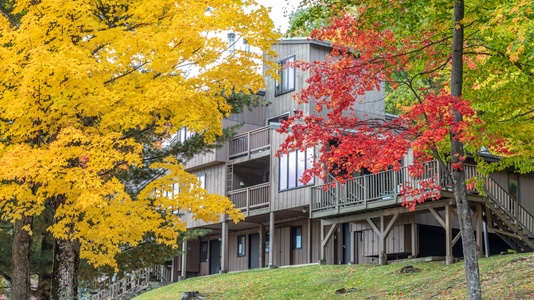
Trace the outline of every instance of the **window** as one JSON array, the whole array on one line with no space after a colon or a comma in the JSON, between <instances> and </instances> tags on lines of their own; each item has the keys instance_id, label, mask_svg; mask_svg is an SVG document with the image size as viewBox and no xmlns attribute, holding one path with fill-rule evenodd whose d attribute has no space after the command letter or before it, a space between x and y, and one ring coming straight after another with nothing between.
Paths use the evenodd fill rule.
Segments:
<instances>
[{"instance_id":1,"label":"window","mask_svg":"<svg viewBox=\"0 0 534 300\"><path fill-rule=\"evenodd\" d=\"M201 188L205 189L206 187L206 181L205 183L206 174L199 174L198 176L197 174L197 179L199 180Z\"/></svg>"},{"instance_id":2,"label":"window","mask_svg":"<svg viewBox=\"0 0 534 300\"><path fill-rule=\"evenodd\" d=\"M293 227L292 230L292 249L301 249L302 247L302 227L300 226L298 227Z\"/></svg>"},{"instance_id":3,"label":"window","mask_svg":"<svg viewBox=\"0 0 534 300\"><path fill-rule=\"evenodd\" d=\"M278 62L279 68L278 74L281 80L276 81L275 89L275 95L279 95L295 90L295 70L294 66L288 66L287 63L294 63L295 59L295 55L282 60Z\"/></svg>"},{"instance_id":4,"label":"window","mask_svg":"<svg viewBox=\"0 0 534 300\"><path fill-rule=\"evenodd\" d=\"M179 142L183 143L190 138L195 134L189 130L185 127L182 127L178 132L176 137Z\"/></svg>"},{"instance_id":5,"label":"window","mask_svg":"<svg viewBox=\"0 0 534 300\"><path fill-rule=\"evenodd\" d=\"M282 120L286 120L287 122L289 115L289 113L284 113L284 114L274 117L267 119L267 125L274 124L272 123L277 124L282 122Z\"/></svg>"},{"instance_id":6,"label":"window","mask_svg":"<svg viewBox=\"0 0 534 300\"><path fill-rule=\"evenodd\" d=\"M238 241L237 250L237 255L238 257L242 257L246 255L246 236L244 235L240 235L242 236L238 236L238 238L237 243Z\"/></svg>"},{"instance_id":7,"label":"window","mask_svg":"<svg viewBox=\"0 0 534 300\"><path fill-rule=\"evenodd\" d=\"M230 53L234 53L235 47L235 39L236 37L235 33L229 33L227 34L228 44L228 50Z\"/></svg>"},{"instance_id":8,"label":"window","mask_svg":"<svg viewBox=\"0 0 534 300\"><path fill-rule=\"evenodd\" d=\"M300 150L286 154L280 156L280 163L279 190L285 190L304 186L300 179L306 169L310 169L313 165L314 155L313 148L308 148L307 150L303 151ZM315 184L313 179L306 184L309 185Z\"/></svg>"},{"instance_id":9,"label":"window","mask_svg":"<svg viewBox=\"0 0 534 300\"><path fill-rule=\"evenodd\" d=\"M200 243L200 262L207 262L208 260L208 242L206 241L204 241Z\"/></svg>"}]
</instances>

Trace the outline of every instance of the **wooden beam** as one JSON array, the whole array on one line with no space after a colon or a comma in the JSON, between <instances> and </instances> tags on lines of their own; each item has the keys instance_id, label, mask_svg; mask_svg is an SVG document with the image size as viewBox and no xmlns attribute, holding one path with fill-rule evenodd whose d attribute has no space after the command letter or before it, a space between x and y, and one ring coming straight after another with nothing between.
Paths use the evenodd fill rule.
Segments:
<instances>
[{"instance_id":1,"label":"wooden beam","mask_svg":"<svg viewBox=\"0 0 534 300\"><path fill-rule=\"evenodd\" d=\"M493 229L493 225L491 211L490 207L487 206L489 203L485 205L486 213L486 225L488 229Z\"/></svg>"},{"instance_id":2,"label":"wooden beam","mask_svg":"<svg viewBox=\"0 0 534 300\"><path fill-rule=\"evenodd\" d=\"M332 237L334 232L337 228L339 224L332 224L327 234L324 238L321 243L321 246L324 248L328 242Z\"/></svg>"},{"instance_id":3,"label":"wooden beam","mask_svg":"<svg viewBox=\"0 0 534 300\"><path fill-rule=\"evenodd\" d=\"M327 219L321 219L324 223L326 225L338 223L343 223L360 221L365 220L369 218L374 218L382 216L391 216L397 213L404 214L411 214L424 212L430 208L442 208L448 205L454 205L454 199L444 199L442 200L433 201L416 205L414 211L409 211L407 208L403 207L385 208L380 210L369 212L361 212L363 213L354 212L354 214L340 217L335 217Z\"/></svg>"},{"instance_id":4,"label":"wooden beam","mask_svg":"<svg viewBox=\"0 0 534 300\"><path fill-rule=\"evenodd\" d=\"M434 208L430 207L429 210L436 219L441 225L445 230L446 228L446 223L438 212L436 212Z\"/></svg>"},{"instance_id":5,"label":"wooden beam","mask_svg":"<svg viewBox=\"0 0 534 300\"><path fill-rule=\"evenodd\" d=\"M461 233L459 232L458 232L452 241L452 248L461 237Z\"/></svg>"},{"instance_id":6,"label":"wooden beam","mask_svg":"<svg viewBox=\"0 0 534 300\"><path fill-rule=\"evenodd\" d=\"M472 222L476 222L479 215L478 207L477 205L475 209L477 209L471 216L471 220Z\"/></svg>"},{"instance_id":7,"label":"wooden beam","mask_svg":"<svg viewBox=\"0 0 534 300\"><path fill-rule=\"evenodd\" d=\"M370 225L376 234L380 237L381 233L381 232L372 220L371 218L367 218L367 221Z\"/></svg>"},{"instance_id":8,"label":"wooden beam","mask_svg":"<svg viewBox=\"0 0 534 300\"><path fill-rule=\"evenodd\" d=\"M392 217L392 218L386 228L383 232L384 238L386 238L390 232L393 225L397 219L399 215L399 212Z\"/></svg>"},{"instance_id":9,"label":"wooden beam","mask_svg":"<svg viewBox=\"0 0 534 300\"><path fill-rule=\"evenodd\" d=\"M493 228L493 230L496 234L497 233L509 236L517 239L522 240L522 237L518 235L508 232L504 231L499 229Z\"/></svg>"}]
</instances>

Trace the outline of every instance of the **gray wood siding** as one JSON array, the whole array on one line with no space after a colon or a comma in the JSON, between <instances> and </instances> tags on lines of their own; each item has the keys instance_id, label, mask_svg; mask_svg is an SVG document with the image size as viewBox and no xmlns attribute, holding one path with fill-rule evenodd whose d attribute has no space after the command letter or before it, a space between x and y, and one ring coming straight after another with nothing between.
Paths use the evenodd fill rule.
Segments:
<instances>
[{"instance_id":1,"label":"gray wood siding","mask_svg":"<svg viewBox=\"0 0 534 300\"><path fill-rule=\"evenodd\" d=\"M519 177L519 190L520 204L526 209L530 212L530 214L534 215L534 174L520 174Z\"/></svg>"},{"instance_id":2,"label":"gray wood siding","mask_svg":"<svg viewBox=\"0 0 534 300\"><path fill-rule=\"evenodd\" d=\"M267 78L267 85L265 98L268 103L267 118L279 115L288 112L292 114L295 109L307 111L307 105L299 105L293 100L293 96L304 87L306 79L308 75L296 68L295 73L295 90L281 95L275 96L275 78ZM273 50L278 53L278 57L273 58L276 62L294 55L296 60L308 61L309 57L309 43L304 43L302 44L293 44L289 45L283 44L277 44L273 45Z\"/></svg>"},{"instance_id":3,"label":"gray wood siding","mask_svg":"<svg viewBox=\"0 0 534 300\"><path fill-rule=\"evenodd\" d=\"M228 245L229 249L228 253L229 259L229 271L244 270L248 269L248 262L249 252L248 254L249 246L249 240L248 235L256 231L246 230L248 231L233 232L229 234ZM242 235L246 236L245 237L245 256L237 257L238 252L237 250L238 248L238 236Z\"/></svg>"},{"instance_id":4,"label":"gray wood siding","mask_svg":"<svg viewBox=\"0 0 534 300\"><path fill-rule=\"evenodd\" d=\"M190 173L197 175L205 174L205 178L206 190L210 193L216 194L225 195L226 183L226 164L217 164L193 171ZM192 228L205 225L208 223L200 220L194 220L189 212L185 212L182 218L186 223L188 228Z\"/></svg>"},{"instance_id":5,"label":"gray wood siding","mask_svg":"<svg viewBox=\"0 0 534 300\"><path fill-rule=\"evenodd\" d=\"M186 251L187 255L187 267L186 272L199 273L200 271L200 241L188 241L187 243L187 247ZM178 257L177 269L180 271L182 270L182 257L180 254Z\"/></svg>"},{"instance_id":6,"label":"gray wood siding","mask_svg":"<svg viewBox=\"0 0 534 300\"><path fill-rule=\"evenodd\" d=\"M226 128L237 125L242 125L236 130L236 134L244 133L265 126L265 116L267 108L268 107L262 106L254 108L251 108L251 112L246 108L242 114L232 114L227 118L222 120L223 128ZM226 163L228 160L228 143L225 143L221 148L215 149L210 152L203 153L196 155L186 162L186 169L196 169L203 166L220 163Z\"/></svg>"},{"instance_id":7,"label":"gray wood siding","mask_svg":"<svg viewBox=\"0 0 534 300\"><path fill-rule=\"evenodd\" d=\"M209 275L209 268L210 260L209 262L210 256L210 251L211 251L210 247L208 246L208 252L207 254L208 260L204 262L200 262L199 264L200 266L198 275L201 276L205 275ZM212 240L217 239L221 236L210 236L202 239L202 241L207 241L209 245L209 241ZM200 256L200 248L198 251L198 255Z\"/></svg>"},{"instance_id":8,"label":"gray wood siding","mask_svg":"<svg viewBox=\"0 0 534 300\"><path fill-rule=\"evenodd\" d=\"M412 252L411 243L411 229L410 225L397 225L392 228L390 233L386 239L386 253L390 254L394 254L399 253L399 254L410 253ZM372 230L364 230L364 256L378 256L379 252L379 239L377 234Z\"/></svg>"},{"instance_id":9,"label":"gray wood siding","mask_svg":"<svg viewBox=\"0 0 534 300\"><path fill-rule=\"evenodd\" d=\"M225 122L244 123L244 125L249 125L264 126L265 122L266 114L268 110L268 106L264 105L259 105L255 107L246 108L246 106L241 114L232 114L226 118L223 122L224 125ZM258 97L263 101L265 101L265 97L255 96L251 97ZM226 127L228 126L223 126Z\"/></svg>"},{"instance_id":10,"label":"gray wood siding","mask_svg":"<svg viewBox=\"0 0 534 300\"><path fill-rule=\"evenodd\" d=\"M429 212L423 214L419 214L415 216L415 221L417 224L433 226L436 226L440 228L444 228L442 226L437 220L434 216L434 215ZM459 225L458 221L454 215L453 215L451 219L451 221L452 227L458 229ZM445 215L443 210L441 211L437 211L441 216L444 221L445 219Z\"/></svg>"},{"instance_id":11,"label":"gray wood siding","mask_svg":"<svg viewBox=\"0 0 534 300\"><path fill-rule=\"evenodd\" d=\"M414 216L400 216L391 230L386 240L386 250L388 254L403 253L412 253L411 227L414 220ZM355 238L355 232L361 231L363 234L363 252L364 256L378 256L378 236L372 229L368 222L364 221L365 222L356 222L351 224L351 239ZM385 223L387 224L390 218L386 218Z\"/></svg>"}]
</instances>

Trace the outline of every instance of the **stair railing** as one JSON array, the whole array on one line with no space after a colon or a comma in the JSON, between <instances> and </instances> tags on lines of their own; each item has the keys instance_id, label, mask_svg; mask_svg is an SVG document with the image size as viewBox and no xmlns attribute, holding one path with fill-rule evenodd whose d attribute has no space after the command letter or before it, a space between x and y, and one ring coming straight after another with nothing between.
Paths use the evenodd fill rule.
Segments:
<instances>
[{"instance_id":1,"label":"stair railing","mask_svg":"<svg viewBox=\"0 0 534 300\"><path fill-rule=\"evenodd\" d=\"M494 180L488 176L485 180L484 190L488 197L493 201L504 211L512 218L517 222L517 224L527 231L528 235L532 237L534 236L534 217L524 208L518 203L516 199L512 196Z\"/></svg>"}]
</instances>

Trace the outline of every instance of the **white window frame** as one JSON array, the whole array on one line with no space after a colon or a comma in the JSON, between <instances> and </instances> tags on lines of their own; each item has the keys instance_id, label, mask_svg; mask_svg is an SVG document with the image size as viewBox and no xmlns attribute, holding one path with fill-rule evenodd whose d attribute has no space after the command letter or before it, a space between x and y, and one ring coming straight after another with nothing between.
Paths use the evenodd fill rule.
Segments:
<instances>
[{"instance_id":1,"label":"white window frame","mask_svg":"<svg viewBox=\"0 0 534 300\"><path fill-rule=\"evenodd\" d=\"M283 59L278 62L279 67L278 74L280 79L275 82L275 96L277 96L294 91L295 89L296 74L294 66L285 66L289 63L295 63L295 55L292 55Z\"/></svg>"},{"instance_id":2,"label":"white window frame","mask_svg":"<svg viewBox=\"0 0 534 300\"><path fill-rule=\"evenodd\" d=\"M307 184L303 184L300 180L305 170L312 168L314 160L314 148L309 148L304 151L298 150L293 152L289 152L289 154L282 154L279 159L279 191L283 191L306 186L313 185L314 183L314 177Z\"/></svg>"}]
</instances>

